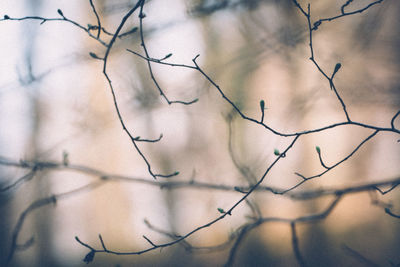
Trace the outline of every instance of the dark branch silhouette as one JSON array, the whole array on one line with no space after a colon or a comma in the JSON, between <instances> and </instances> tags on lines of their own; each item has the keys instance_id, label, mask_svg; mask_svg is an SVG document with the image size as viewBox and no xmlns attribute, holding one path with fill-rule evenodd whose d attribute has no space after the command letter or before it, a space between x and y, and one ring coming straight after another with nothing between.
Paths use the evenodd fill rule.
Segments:
<instances>
[{"instance_id":1,"label":"dark branch silhouette","mask_svg":"<svg viewBox=\"0 0 400 267\"><path fill-rule=\"evenodd\" d=\"M311 190L300 189L302 185L323 176L345 163L349 163L356 153L361 153L363 147L381 133L390 133L398 137L400 130L397 126L400 110L396 113L381 126L374 125L353 120L340 89L335 85L335 77L346 71L346 65L338 62L328 70L321 67L314 48L314 33L321 28L322 24L361 13L383 2L383 0L373 2L357 10L349 11L353 0L349 0L342 4L339 15L313 20L310 3L305 9L297 0L292 1L295 8L306 20L305 26L308 35L309 59L326 84L330 89L343 117L342 121L317 128L287 132L274 128L264 121L266 104L262 98L259 102L257 118L249 116L228 91L219 85L214 73L198 63L200 53L193 57L191 65L169 62L174 54L170 53L159 59L151 57L145 41L146 37L144 26L146 15L144 11L146 0L137 0L121 18L114 33L102 27L100 14L93 0L89 0L90 7L96 19L96 25L90 24L86 27L67 17L61 9L56 10L60 17L52 18L37 16L14 17L10 15L4 15L0 22L13 21L38 21L42 24L49 22L66 22L78 28L87 34L89 38L96 40L104 49L103 54L89 52L91 59L102 61L102 72L110 90L116 115L124 133L129 137L134 149L146 165L148 174L153 178L127 176L105 172L88 166L71 164L65 151L62 161L16 160L0 156L0 165L4 167L13 167L27 170L26 174L1 187L0 193L17 191L19 186L39 176L43 172L72 171L94 177L91 183L73 190L48 196L35 201L22 211L13 230L7 261L8 265L16 253L34 245L34 236L23 243L18 239L27 217L34 211L57 203L57 201L83 193L91 192L106 182L137 183L170 190L190 189L211 190L235 193L236 200L227 207L215 207L216 215L210 219L204 219L200 225L192 226L190 230L183 233L162 229L145 220L143 221L149 229L168 238L166 242L155 242L147 235L142 235L142 241L147 243L147 248L135 250L126 249L122 250L111 248L101 234L97 235L100 243L93 245L76 236L77 243L90 250L82 260L90 264L99 253L118 255L139 255L167 247L179 245L189 252L207 252L230 249L224 266L232 266L242 245L250 232L267 223L281 223L290 227L293 256L300 266L307 266L307 259L302 253L301 244L296 227L300 224L311 224L325 219L332 214L334 209L345 196L362 192L374 194L371 198L372 202L390 216L396 219L400 218L392 209L393 207L378 199L375 195L385 195L395 191L400 184L400 176L382 181L380 176L376 181L339 188L323 188ZM164 140L162 133L158 138L152 139L135 136L126 123L125 118L121 111L113 81L108 72L110 57L117 41L123 37L134 33L139 30L140 45L143 51L141 54L133 49L124 48L123 53L138 58L146 63L149 76L159 94L168 105L179 104L186 106L196 103L199 99L189 101L169 100L155 74L152 66L159 65L193 71L212 87L222 100L230 107L231 111L226 118L229 132L228 143L229 156L234 166L247 184L232 185L202 182L192 179L177 181L172 178L179 175L178 171L165 174L155 172L150 159L143 152L138 143L142 142L156 144ZM319 163L325 170L310 176L297 172L293 174L300 178L299 182L288 188L276 188L265 185L273 168L292 157L292 150L304 137L321 133L331 129L350 126L365 129L369 134L352 147L354 148L342 157L331 162L326 162L326 149L315 146ZM289 140L289 144L283 149L270 149L270 155L276 157L264 163L264 172L258 176L245 164L239 161L235 153L232 138L232 122L235 115L245 122L260 127L267 132ZM332 199L327 207L319 212L290 218L265 216L261 211L259 204L250 198L255 192L279 195L298 201L312 200L328 196ZM218 222L235 215L235 210L245 202L251 213L246 222L241 225L222 243L212 246L194 246L189 241L189 237L213 227ZM228 7L238 6L246 2L221 1L211 6L196 6L198 14L209 14ZM376 266L373 262L350 247L344 246L343 249L365 265ZM138 18L138 26L123 32L129 18L133 18L135 13ZM160 181L156 178L171 178Z\"/></svg>"}]
</instances>

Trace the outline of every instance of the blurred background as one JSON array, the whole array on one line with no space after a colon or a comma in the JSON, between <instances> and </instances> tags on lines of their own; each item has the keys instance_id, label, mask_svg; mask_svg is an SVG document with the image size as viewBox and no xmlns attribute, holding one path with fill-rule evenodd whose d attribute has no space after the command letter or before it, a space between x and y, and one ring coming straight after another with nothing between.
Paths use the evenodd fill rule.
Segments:
<instances>
[{"instance_id":1,"label":"blurred background","mask_svg":"<svg viewBox=\"0 0 400 267\"><path fill-rule=\"evenodd\" d=\"M115 174L152 181L145 164L122 129L116 113L108 84L102 73L102 61L90 58L89 51L103 57L105 48L81 29L68 22L32 20L15 21L3 20L0 24L0 157L0 184L3 189L28 173L29 169L6 165L6 161L47 161L62 162L68 158L69 164L93 168L107 174ZM280 132L291 133L325 126L347 120L339 102L322 76L309 59L307 21L291 1L257 0L152 0L145 3L144 37L150 56L157 59L173 53L167 61L192 65L192 59L200 53L197 62L244 114L259 120L261 116L259 101L266 100L264 123ZM69 168L40 169L27 181L0 193L0 265L5 265L21 215L25 217L17 239L18 247L9 266L87 266L82 260L89 251L75 241L75 236L96 248L102 248L97 235L101 234L108 248L124 252L144 249L150 246L141 236L145 235L158 245L172 239L149 228L144 221L168 232L182 235L220 216L216 208L228 209L242 197L240 192L193 188L166 188L122 179L107 181L100 186L61 197L56 203L24 212L37 200L79 188L100 178ZM255 183L275 159L274 149L284 150L293 139L278 136L241 118L206 79L194 70L151 64L155 77L170 100L190 101L199 98L193 105L168 105L160 95L151 78L145 61L126 51L127 48L142 54L139 31L117 39L108 61L108 70L125 123L134 136L150 139L163 138L158 143L138 143L156 173L181 173L168 181L191 181L238 186L247 186ZM343 66L335 77L336 87L346 104L352 121L390 128L390 120L400 108L399 70L400 66L400 1L386 0L362 13L322 24L314 34L315 59L328 74L339 61ZM386 215L381 205L393 204L393 212L400 214L400 194L397 188L385 195L364 192L347 195L327 218L316 223L300 224L297 229L301 253L310 266L400 266L400 220ZM314 146L320 146L326 165L332 165L344 158L374 131L354 126L343 126L302 137L286 157L271 170L263 184L284 190L296 185L301 179L295 172L310 177L323 171ZM397 178L400 172L399 135L381 132L366 144L350 159L320 178L306 182L296 191L329 188L340 188ZM269 223L255 229L243 240L236 257L235 266L296 266L289 224ZM220 249L185 251L184 247L177 245L137 256L116 256L96 254L92 266L222 266L228 258L229 246ZM75 0L2 0L0 4L0 16L59 18L58 9L68 18L86 27L97 24L89 1ZM322 211L333 200L331 196L304 201L295 200L268 192L256 192L249 197L252 205L258 207L264 217L294 218ZM206 247L221 244L252 215L251 207L243 202L230 216L186 240L195 247ZM136 1L93 0L104 28L113 33L128 10L134 6ZM344 1L310 1L312 20L339 15ZM373 1L354 1L345 10L358 10ZM126 32L139 25L137 12L122 30ZM109 42L110 37L101 32L101 38ZM299 1L305 9L308 2Z\"/></svg>"}]
</instances>

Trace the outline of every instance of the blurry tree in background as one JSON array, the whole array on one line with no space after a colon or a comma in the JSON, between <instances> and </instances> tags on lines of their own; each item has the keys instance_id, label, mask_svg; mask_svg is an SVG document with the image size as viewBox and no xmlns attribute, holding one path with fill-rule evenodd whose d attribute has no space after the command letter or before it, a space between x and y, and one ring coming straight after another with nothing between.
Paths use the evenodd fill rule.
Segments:
<instances>
[{"instance_id":1,"label":"blurry tree in background","mask_svg":"<svg viewBox=\"0 0 400 267\"><path fill-rule=\"evenodd\" d=\"M216 266L400 266L400 193L400 97L399 81L400 59L400 2L395 0L365 1L358 0L328 1L219 0L123 1L91 0L84 1L6 0L1 3L0 31L2 38L0 73L0 260L1 266Z\"/></svg>"}]
</instances>

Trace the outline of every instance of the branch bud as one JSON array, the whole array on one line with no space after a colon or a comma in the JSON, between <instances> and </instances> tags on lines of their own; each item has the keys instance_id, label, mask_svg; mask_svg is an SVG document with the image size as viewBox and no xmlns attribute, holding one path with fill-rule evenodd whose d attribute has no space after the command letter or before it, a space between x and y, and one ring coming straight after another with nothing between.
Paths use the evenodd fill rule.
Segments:
<instances>
[{"instance_id":1,"label":"branch bud","mask_svg":"<svg viewBox=\"0 0 400 267\"><path fill-rule=\"evenodd\" d=\"M341 67L341 63L337 63L334 69L334 71L332 76L334 76L336 73Z\"/></svg>"},{"instance_id":2,"label":"branch bud","mask_svg":"<svg viewBox=\"0 0 400 267\"><path fill-rule=\"evenodd\" d=\"M260 101L260 106L261 110L264 110L265 108L265 101L263 100Z\"/></svg>"},{"instance_id":3,"label":"branch bud","mask_svg":"<svg viewBox=\"0 0 400 267\"><path fill-rule=\"evenodd\" d=\"M60 16L64 17L64 15L61 9L58 9L57 11Z\"/></svg>"},{"instance_id":4,"label":"branch bud","mask_svg":"<svg viewBox=\"0 0 400 267\"><path fill-rule=\"evenodd\" d=\"M314 28L316 31L321 24L321 21L319 20L315 22L314 24Z\"/></svg>"},{"instance_id":5,"label":"branch bud","mask_svg":"<svg viewBox=\"0 0 400 267\"><path fill-rule=\"evenodd\" d=\"M91 52L89 52L89 54L92 58L97 59L102 59L95 54L96 53ZM139 136L138 138L140 138Z\"/></svg>"}]
</instances>

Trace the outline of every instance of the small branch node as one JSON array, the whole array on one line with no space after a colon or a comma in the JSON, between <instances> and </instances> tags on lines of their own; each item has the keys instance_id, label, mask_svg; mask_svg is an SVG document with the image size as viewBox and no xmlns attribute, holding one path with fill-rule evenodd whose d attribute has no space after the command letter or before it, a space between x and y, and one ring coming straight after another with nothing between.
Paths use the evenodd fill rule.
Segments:
<instances>
[{"instance_id":1,"label":"small branch node","mask_svg":"<svg viewBox=\"0 0 400 267\"><path fill-rule=\"evenodd\" d=\"M149 243L154 247L157 247L157 245L156 245L148 238L144 235L142 237Z\"/></svg>"}]
</instances>

